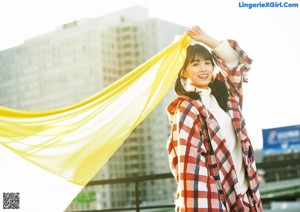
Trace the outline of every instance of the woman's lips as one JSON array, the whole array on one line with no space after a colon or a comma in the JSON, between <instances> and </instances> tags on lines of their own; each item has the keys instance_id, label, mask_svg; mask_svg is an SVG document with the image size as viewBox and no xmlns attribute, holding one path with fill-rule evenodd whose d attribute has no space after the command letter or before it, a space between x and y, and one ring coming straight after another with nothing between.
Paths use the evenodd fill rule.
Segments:
<instances>
[{"instance_id":1,"label":"woman's lips","mask_svg":"<svg viewBox=\"0 0 300 212\"><path fill-rule=\"evenodd\" d=\"M198 78L204 79L208 78L209 74L201 74L196 76L200 77Z\"/></svg>"}]
</instances>

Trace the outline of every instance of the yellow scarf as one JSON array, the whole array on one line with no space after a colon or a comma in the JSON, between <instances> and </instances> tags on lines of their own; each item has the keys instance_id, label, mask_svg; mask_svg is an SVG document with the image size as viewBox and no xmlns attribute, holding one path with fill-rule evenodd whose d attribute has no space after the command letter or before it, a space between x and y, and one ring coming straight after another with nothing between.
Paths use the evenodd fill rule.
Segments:
<instances>
[{"instance_id":1,"label":"yellow scarf","mask_svg":"<svg viewBox=\"0 0 300 212\"><path fill-rule=\"evenodd\" d=\"M183 35L175 42L146 62L122 78L94 96L90 98L69 107L53 110L28 112L0 107L0 144L28 161L49 172L67 180L73 184L86 185L97 172L108 160L120 146L136 126L141 123L156 106L166 94L170 88L184 62L186 50L191 40L187 35Z\"/></svg>"}]
</instances>

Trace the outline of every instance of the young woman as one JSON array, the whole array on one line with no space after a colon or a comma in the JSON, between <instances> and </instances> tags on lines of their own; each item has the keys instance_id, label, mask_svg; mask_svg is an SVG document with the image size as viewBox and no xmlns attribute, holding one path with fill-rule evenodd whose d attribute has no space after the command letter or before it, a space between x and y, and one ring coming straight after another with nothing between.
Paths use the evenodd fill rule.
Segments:
<instances>
[{"instance_id":1,"label":"young woman","mask_svg":"<svg viewBox=\"0 0 300 212\"><path fill-rule=\"evenodd\" d=\"M212 53L204 46L197 44L188 46L187 57L175 83L175 91L179 96L171 102L167 109L172 127L172 131L167 145L170 167L177 183L176 211L258 211L262 211L262 205L260 197L259 186L252 146L245 127L245 122L241 112L243 99L242 84L247 81L246 75L250 68L252 61L239 46L236 41L230 40L218 41L208 35L199 26L195 26L186 32L191 38L204 44L211 49ZM221 70L214 74L215 62Z\"/></svg>"}]
</instances>

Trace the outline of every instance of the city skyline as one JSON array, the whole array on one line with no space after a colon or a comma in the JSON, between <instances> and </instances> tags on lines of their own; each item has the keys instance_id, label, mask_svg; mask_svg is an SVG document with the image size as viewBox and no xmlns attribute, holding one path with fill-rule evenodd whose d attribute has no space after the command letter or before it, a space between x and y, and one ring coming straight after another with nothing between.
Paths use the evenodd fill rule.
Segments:
<instances>
[{"instance_id":1,"label":"city skyline","mask_svg":"<svg viewBox=\"0 0 300 212\"><path fill-rule=\"evenodd\" d=\"M299 115L297 111L299 104L296 98L298 89L297 78L298 74L297 61L299 42L297 38L298 34L290 27L295 16L293 12L287 14L287 10L277 10L279 15L273 19L278 21L279 30L270 18L275 17L274 10L262 15L261 10L249 11L234 8L234 16L227 19L232 21L236 15L244 13L250 16L245 20L250 20L251 14L267 18L263 20L253 19L247 26L252 30L248 31L239 25L230 26L225 30L224 26L220 27L222 33L218 34L217 28L212 27L206 22L207 32L212 31L219 39L238 33L235 37L254 60L251 72L249 74L249 84L245 88L244 114L254 148L258 149L262 147L261 129L299 124ZM36 40L43 40L44 36L57 33L65 28L71 28L79 24L93 20L94 18L80 18L61 23L46 33L39 33L26 39L25 43L7 49L0 52L15 52L22 53L21 47L30 45L32 49L37 49L37 51L28 51L29 58L23 61L16 59L8 61L10 67L4 77L15 77L13 69L25 64L33 67L36 61L35 53L52 63L40 63L36 68L20 69L23 76L29 75L39 69L40 72L51 69L52 65L65 69L62 65L66 62L63 56L67 52L57 55L59 47L65 47L72 52L70 63L77 64L81 61L100 63L100 54L91 54L91 47L99 48L99 46L92 46L93 42L100 43L93 36L67 39L54 47L50 48L52 42L34 44ZM146 159L136 155L131 155L132 149L145 150L135 145L143 141L142 137L148 139L153 133L160 130L163 135L158 139L165 141L164 135L169 129L163 129L157 124L150 134L140 137L141 131L147 129L148 123L145 128L136 128L132 135L136 140L128 146L124 144L121 157L117 157L112 169L122 171L117 162L126 158L134 162L126 164L125 168L135 167L137 174L142 166L152 168L147 172L141 174L152 174L154 169L160 170L159 166L148 165L142 162L141 165L136 166L137 162ZM58 108L81 101L82 97L91 95L100 91L104 87L98 86L91 86L86 89L67 88L78 95L71 101L67 97L62 101L57 101L56 104L50 105L54 97L49 95L52 90L42 89L43 95L35 100L45 103L43 105L37 104L36 110L52 107ZM30 82L37 80L38 76L29 76L27 83L12 82L16 85L5 91L8 98L20 93L26 98L37 95L39 91L34 89L39 85ZM118 56L114 50L105 53L106 55L101 62L108 61L110 65L104 68L106 75L101 77L103 86L107 86L118 79L118 72L116 67L121 64L115 60ZM145 59L152 57L143 48L133 54L126 51L121 51L125 59L120 63L125 66L122 75L130 71ZM98 85L99 75L95 74L95 67L81 66L76 77L68 79L83 84L91 84ZM59 73L55 73L51 76L40 74L39 77L43 79L42 85L57 83L63 79L52 77ZM95 176L95 179L123 177L116 172L114 173L106 170L108 166L102 168L102 175ZM85 39L89 40L91 45L69 48L75 42L80 42ZM25 101L26 104L22 105L18 101L14 107L30 108L35 102ZM108 31L102 36L107 40L117 32L117 28L112 31ZM170 43L178 32L174 32L165 37L166 43ZM117 191L112 195L119 195L117 201L121 201L120 196L129 194L120 186L121 195ZM133 39L131 43L121 43L128 47L142 41L138 36L139 41ZM85 57L79 60L77 50L86 52ZM97 200L98 207L112 207L107 204ZM154 42L154 37L149 34L147 40ZM212 8L213 3L204 3L208 8ZM107 42L103 42L108 48L114 44ZM105 190L106 199L110 196L109 190ZM45 53L47 48L51 49L52 54ZM233 28L245 30L232 32ZM155 192L149 191L150 196L155 196ZM161 104L156 110L164 110ZM89 70L82 75L80 70ZM141 187L154 186L150 183ZM56 93L63 96L66 92ZM0 58L0 67L4 63ZM10 83L4 79L3 84ZM279 19L285 15L284 21ZM156 151L162 151L156 146ZM152 156L146 152L147 157ZM86 190L91 192L91 187ZM162 184L156 184L159 188ZM132 36L138 35L133 32ZM27 93L28 88L32 91ZM8 101L14 102L13 98ZM288 108L282 109L283 105ZM242 14L241 19L246 16ZM180 29L179 34L184 30ZM165 20L161 18L155 20ZM175 20L173 23L178 24Z\"/></svg>"},{"instance_id":2,"label":"city skyline","mask_svg":"<svg viewBox=\"0 0 300 212\"><path fill-rule=\"evenodd\" d=\"M19 109L33 111L54 109L69 106L92 96L101 90L118 80L170 44L174 34L180 33L184 27L158 19L150 19L147 8L139 7L132 7L125 10L88 20L76 21L58 27L55 31L37 36L16 47L0 52L0 58L4 60L0 67L0 90L1 96L0 101L2 105ZM94 177L93 180L120 178L143 175L164 173L169 171L168 159L165 147L169 134L169 122L165 109L168 103L176 96L171 91L143 122L133 130L126 141ZM94 194L96 202L86 204L72 204L69 209L73 210L84 209L99 209L129 205L134 205L135 199L134 192L127 189L128 185L117 185L113 187L106 186L102 188L85 188L81 194ZM170 181L157 181L155 182L146 182L140 186L141 201L148 202L163 200L173 202L174 183ZM110 120L109 113L104 115ZM141 103L144 99L138 98ZM130 94L135 96L135 91ZM108 144L113 147L113 142ZM144 92L147 93L147 85ZM100 142L101 138L96 138Z\"/></svg>"},{"instance_id":3,"label":"city skyline","mask_svg":"<svg viewBox=\"0 0 300 212\"><path fill-rule=\"evenodd\" d=\"M6 3L7 9L2 14L3 30L1 46L12 46L23 41L52 30L66 23L115 11L138 4L149 8L151 17L156 17L189 27L195 24L200 24L205 30L218 39L233 38L237 40L254 61L249 77L249 83L245 88L245 94L244 113L250 137L255 148L262 148L262 129L299 124L300 115L297 111L300 103L296 100L297 92L291 85L298 86L297 79L299 72L297 65L298 49L300 45L298 40L299 32L294 28L293 23L300 18L299 8L255 8L251 9L239 8L236 1L225 1L221 2L209 1L200 2L196 1L187 1L183 3L179 1L150 2L144 1L112 1L108 4L102 5L97 1L81 1L71 4L67 1L61 2L51 2L46 5L42 5L36 1L28 1L24 3L12 1ZM219 17L227 17L222 19L227 23L219 24ZM14 12L25 18L19 19L17 15L13 16ZM288 105L288 110L282 110L283 105ZM28 13L33 3L35 9L31 9L33 13ZM22 4L20 8L14 6ZM215 15L215 18L207 18ZM13 37L17 38L11 42ZM55 15L52 14L55 9Z\"/></svg>"}]
</instances>

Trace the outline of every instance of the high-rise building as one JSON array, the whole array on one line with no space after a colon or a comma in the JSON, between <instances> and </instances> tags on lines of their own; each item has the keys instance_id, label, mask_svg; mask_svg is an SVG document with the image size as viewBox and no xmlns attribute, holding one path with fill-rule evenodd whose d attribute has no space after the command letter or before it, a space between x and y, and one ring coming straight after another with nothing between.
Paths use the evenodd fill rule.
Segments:
<instances>
[{"instance_id":1,"label":"high-rise building","mask_svg":"<svg viewBox=\"0 0 300 212\"><path fill-rule=\"evenodd\" d=\"M0 105L8 107L29 110L44 110L68 106L90 97L129 72L150 58L171 43L176 35L184 33L185 27L155 18L150 18L146 8L136 6L97 18L81 20L62 25L53 31L27 40L21 45L0 52ZM103 179L120 178L168 172L169 168L165 145L170 132L170 128L165 110L166 105L174 97L171 91L147 118L139 125L111 159L95 176L94 180ZM96 197L86 203L74 202L69 206L69 210L92 209L97 209L117 207L135 204L134 189L130 189L133 185L117 184L112 186L107 185L86 188L82 191ZM148 181L140 185L141 201L145 203L154 202L164 199L173 201L174 181Z\"/></svg>"}]
</instances>

